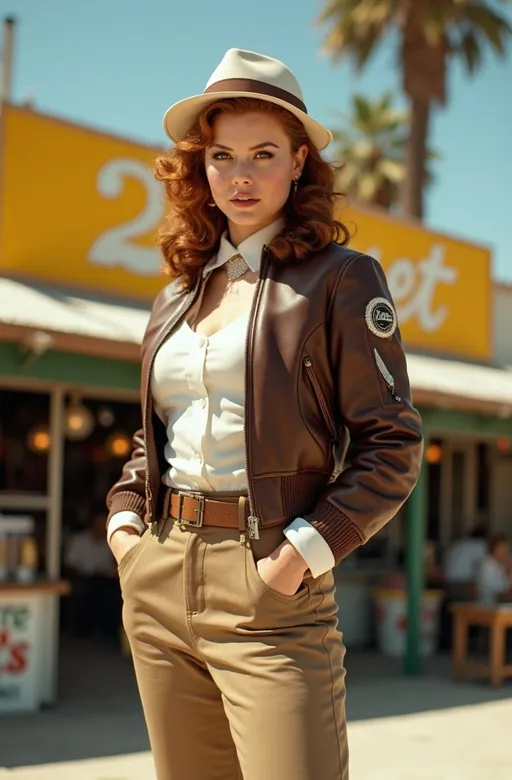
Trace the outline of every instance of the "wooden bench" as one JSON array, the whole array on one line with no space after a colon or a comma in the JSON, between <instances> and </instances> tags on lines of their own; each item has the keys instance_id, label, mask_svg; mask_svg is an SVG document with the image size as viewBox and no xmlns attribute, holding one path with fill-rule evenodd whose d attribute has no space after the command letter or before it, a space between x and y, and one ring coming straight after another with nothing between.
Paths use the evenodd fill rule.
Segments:
<instances>
[{"instance_id":1,"label":"wooden bench","mask_svg":"<svg viewBox=\"0 0 512 780\"><path fill-rule=\"evenodd\" d=\"M500 686L505 678L512 677L512 665L506 665L506 630L512 627L512 604L488 606L476 603L454 603L450 608L454 618L453 629L453 672L456 680L461 680L470 677L489 677L493 686ZM485 627L489 629L489 653L488 664L468 662L469 626Z\"/></svg>"}]
</instances>

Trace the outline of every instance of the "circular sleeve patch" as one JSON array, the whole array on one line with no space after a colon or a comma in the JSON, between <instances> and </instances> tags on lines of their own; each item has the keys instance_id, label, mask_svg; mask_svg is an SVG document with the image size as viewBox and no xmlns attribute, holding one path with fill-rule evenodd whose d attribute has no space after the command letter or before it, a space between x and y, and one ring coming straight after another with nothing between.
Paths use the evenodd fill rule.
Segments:
<instances>
[{"instance_id":1,"label":"circular sleeve patch","mask_svg":"<svg viewBox=\"0 0 512 780\"><path fill-rule=\"evenodd\" d=\"M368 329L376 336L380 338L387 338L393 335L397 327L397 316L394 308L388 300L382 297L378 297L371 300L366 307L365 318Z\"/></svg>"}]
</instances>

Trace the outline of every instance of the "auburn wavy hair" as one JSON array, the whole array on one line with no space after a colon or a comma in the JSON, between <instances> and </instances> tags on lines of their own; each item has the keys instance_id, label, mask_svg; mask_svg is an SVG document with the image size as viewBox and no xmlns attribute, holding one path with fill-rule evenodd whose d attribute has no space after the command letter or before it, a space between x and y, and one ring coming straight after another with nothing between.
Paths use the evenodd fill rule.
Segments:
<instances>
[{"instance_id":1,"label":"auburn wavy hair","mask_svg":"<svg viewBox=\"0 0 512 780\"><path fill-rule=\"evenodd\" d=\"M301 122L288 110L267 101L250 98L221 99L203 110L196 124L183 139L156 160L155 178L165 184L166 214L158 235L158 244L164 257L164 272L172 278L181 278L187 288L193 285L200 271L218 250L221 236L227 227L227 218L219 209L208 207L211 194L205 171L204 152L214 141L213 123L220 113L245 113L251 111L262 111L279 120L290 138L292 150L296 152L302 144L308 145L308 154L297 191L291 191L284 208L285 228L269 245L275 258L280 261L299 261L322 249L332 241L344 244L349 241L349 233L346 227L334 218L334 208L340 193L335 192L335 169L332 164L324 161L310 140Z\"/></svg>"}]
</instances>

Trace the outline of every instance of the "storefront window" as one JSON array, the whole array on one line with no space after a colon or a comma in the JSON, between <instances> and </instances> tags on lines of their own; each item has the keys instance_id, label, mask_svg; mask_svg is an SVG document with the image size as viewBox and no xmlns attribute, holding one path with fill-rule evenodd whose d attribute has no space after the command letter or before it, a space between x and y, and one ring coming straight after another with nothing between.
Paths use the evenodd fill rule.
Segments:
<instances>
[{"instance_id":1,"label":"storefront window","mask_svg":"<svg viewBox=\"0 0 512 780\"><path fill-rule=\"evenodd\" d=\"M452 539L463 537L466 527L465 508L464 504L465 492L466 458L466 452L462 450L454 450L452 454Z\"/></svg>"},{"instance_id":2,"label":"storefront window","mask_svg":"<svg viewBox=\"0 0 512 780\"><path fill-rule=\"evenodd\" d=\"M491 476L490 453L490 448L488 444L484 443L477 444L477 510L486 518L490 507L490 492Z\"/></svg>"},{"instance_id":3,"label":"storefront window","mask_svg":"<svg viewBox=\"0 0 512 780\"><path fill-rule=\"evenodd\" d=\"M49 394L0 389L0 493L34 493L45 494L47 489L48 453L50 443L49 428Z\"/></svg>"},{"instance_id":4,"label":"storefront window","mask_svg":"<svg viewBox=\"0 0 512 780\"><path fill-rule=\"evenodd\" d=\"M140 404L83 399L79 403L86 411L92 424L85 437L66 438L64 446L63 490L63 525L65 534L69 530L86 527L91 520L91 507L103 504L106 513L105 498L108 491L119 477L123 466L131 454L133 433L141 426ZM69 401L65 418L69 421Z\"/></svg>"},{"instance_id":5,"label":"storefront window","mask_svg":"<svg viewBox=\"0 0 512 780\"><path fill-rule=\"evenodd\" d=\"M427 479L428 493L427 537L429 539L439 542L440 538L441 507L442 495L441 493L444 445L442 439L432 439L427 450L428 475Z\"/></svg>"}]
</instances>

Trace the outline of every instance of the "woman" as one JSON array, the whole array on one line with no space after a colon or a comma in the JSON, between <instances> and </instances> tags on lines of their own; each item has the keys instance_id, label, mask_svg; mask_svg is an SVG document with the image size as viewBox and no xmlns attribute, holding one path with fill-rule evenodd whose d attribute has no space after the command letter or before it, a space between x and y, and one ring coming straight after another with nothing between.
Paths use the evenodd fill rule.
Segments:
<instances>
[{"instance_id":1,"label":"woman","mask_svg":"<svg viewBox=\"0 0 512 780\"><path fill-rule=\"evenodd\" d=\"M165 185L168 215L159 240L171 282L156 298L142 348L142 430L135 434L133 455L109 495L109 541L118 563L124 602L124 616L159 780L339 780L348 778L343 647L337 624L332 567L382 527L406 500L417 478L422 448L418 415L411 406L409 386L393 305L382 271L374 260L332 242L348 236L334 218L333 170L318 154L329 143L331 133L307 115L297 80L281 62L258 54L234 49L227 52L202 94L172 106L163 125L176 146L157 161L157 176ZM350 435L354 452L352 466L333 479L335 448L342 452Z\"/></svg>"}]
</instances>

